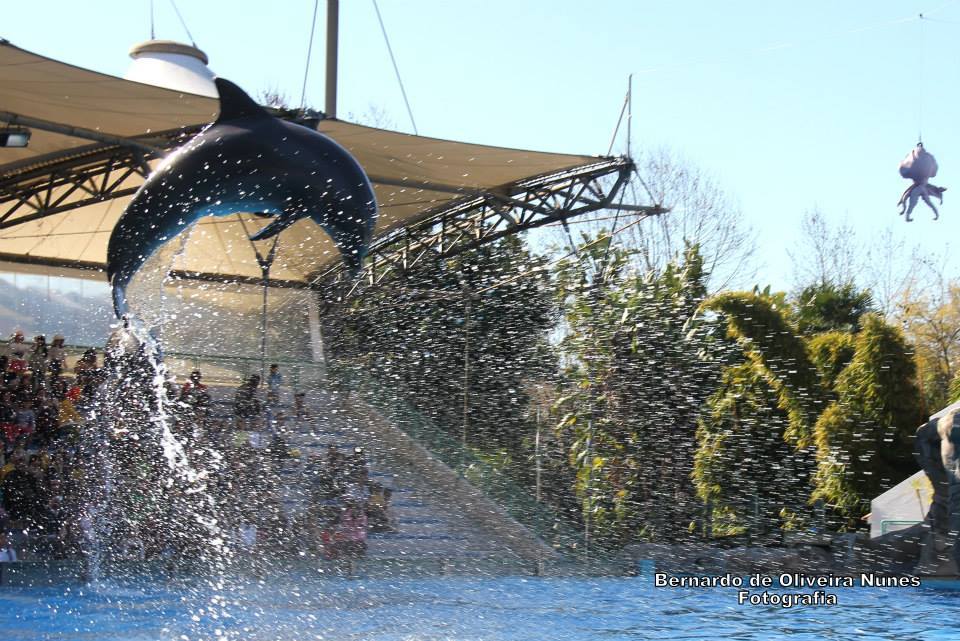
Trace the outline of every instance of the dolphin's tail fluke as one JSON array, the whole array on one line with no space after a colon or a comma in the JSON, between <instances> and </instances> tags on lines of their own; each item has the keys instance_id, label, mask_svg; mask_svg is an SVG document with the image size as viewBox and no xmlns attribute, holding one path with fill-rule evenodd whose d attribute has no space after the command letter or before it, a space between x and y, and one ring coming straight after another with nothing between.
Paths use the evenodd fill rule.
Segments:
<instances>
[{"instance_id":1,"label":"dolphin's tail fluke","mask_svg":"<svg viewBox=\"0 0 960 641\"><path fill-rule=\"evenodd\" d=\"M126 314L127 310L126 296L125 292L126 286L115 282L112 286L112 294L114 310L116 318L120 319Z\"/></svg>"}]
</instances>

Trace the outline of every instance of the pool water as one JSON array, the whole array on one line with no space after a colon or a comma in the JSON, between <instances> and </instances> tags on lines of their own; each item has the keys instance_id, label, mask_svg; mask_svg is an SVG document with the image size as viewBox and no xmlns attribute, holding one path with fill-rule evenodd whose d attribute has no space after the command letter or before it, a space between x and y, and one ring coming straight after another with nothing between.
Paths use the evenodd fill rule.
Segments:
<instances>
[{"instance_id":1,"label":"pool water","mask_svg":"<svg viewBox=\"0 0 960 641\"><path fill-rule=\"evenodd\" d=\"M792 607L738 605L735 588L672 589L655 587L651 578L536 578L320 579L303 575L218 585L147 580L37 588L0 587L0 637L6 641L64 639L196 641L200 639L301 640L313 639L432 640L503 640L732 639L755 640L778 639L951 639L960 638L960 591L921 588L836 588L837 605Z\"/></svg>"}]
</instances>

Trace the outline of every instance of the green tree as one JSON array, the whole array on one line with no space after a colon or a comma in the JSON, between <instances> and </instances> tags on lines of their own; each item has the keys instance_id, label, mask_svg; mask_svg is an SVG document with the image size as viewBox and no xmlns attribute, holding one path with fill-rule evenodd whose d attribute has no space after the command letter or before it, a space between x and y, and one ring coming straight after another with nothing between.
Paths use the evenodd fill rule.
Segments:
<instances>
[{"instance_id":1,"label":"green tree","mask_svg":"<svg viewBox=\"0 0 960 641\"><path fill-rule=\"evenodd\" d=\"M908 436L922 420L919 393L914 384L915 369L910 351L901 333L874 314L862 315L856 333L830 332L805 337L791 318L797 315L779 302L757 293L725 293L705 302L705 308L723 313L730 334L743 348L744 356L776 393L778 408L787 414L787 427L783 431L784 438L799 450L815 444L817 464L811 500L823 499L847 527L856 527L858 519L867 511L869 499L913 472Z\"/></svg>"},{"instance_id":2,"label":"green tree","mask_svg":"<svg viewBox=\"0 0 960 641\"><path fill-rule=\"evenodd\" d=\"M520 451L532 428L527 409L529 402L525 384L542 378L553 369L553 358L545 336L556 319L555 307L541 259L530 254L519 237L511 236L444 260L419 262L400 278L390 279L351 301L347 310L327 316L327 336L332 358L361 365L384 385L384 393L414 406L451 434L461 438L465 427L468 445L491 452L505 447L511 456Z\"/></svg>"},{"instance_id":3,"label":"green tree","mask_svg":"<svg viewBox=\"0 0 960 641\"><path fill-rule=\"evenodd\" d=\"M877 316L870 314L861 319L862 328L855 339L852 359L837 377L833 386L834 398L817 420L815 432L819 462L813 498L826 500L842 515L857 517L869 508L866 501L899 482L914 470L911 438L917 426L923 422L919 393L914 383L915 365L902 334Z\"/></svg>"},{"instance_id":4,"label":"green tree","mask_svg":"<svg viewBox=\"0 0 960 641\"><path fill-rule=\"evenodd\" d=\"M559 405L564 413L558 429L571 435L570 461L576 470L576 491L582 503L584 520L596 541L612 547L638 539L673 540L685 536L701 508L691 479L697 417L715 382L720 365L703 360L701 352L712 336L709 325L695 314L705 295L703 263L697 247L689 247L682 261L670 264L660 273L639 274L629 270L630 254L622 249L608 247L609 238L585 239L575 258L560 264L557 273L558 295L564 306L566 335L560 347L566 359L567 394Z\"/></svg>"},{"instance_id":5,"label":"green tree","mask_svg":"<svg viewBox=\"0 0 960 641\"><path fill-rule=\"evenodd\" d=\"M857 331L859 320L863 314L873 311L873 301L869 292L857 290L852 283L837 285L830 283L818 283L804 288L795 299L795 321L799 332L804 335L809 335L834 330L851 333Z\"/></svg>"},{"instance_id":6,"label":"green tree","mask_svg":"<svg viewBox=\"0 0 960 641\"><path fill-rule=\"evenodd\" d=\"M712 506L713 534L735 534L747 527L750 532L762 532L789 526L796 517L804 513L815 463L812 448L797 448L788 443L786 437L788 422L786 413L778 407L777 396L767 380L761 367L751 361L724 368L720 386L707 402L708 410L700 421L697 436L698 445L693 476L700 498Z\"/></svg>"}]
</instances>

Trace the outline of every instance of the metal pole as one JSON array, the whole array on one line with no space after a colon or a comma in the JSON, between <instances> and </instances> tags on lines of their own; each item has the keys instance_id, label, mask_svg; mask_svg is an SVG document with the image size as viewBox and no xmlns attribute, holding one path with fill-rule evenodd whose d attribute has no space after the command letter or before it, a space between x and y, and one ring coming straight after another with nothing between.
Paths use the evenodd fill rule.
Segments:
<instances>
[{"instance_id":1,"label":"metal pole","mask_svg":"<svg viewBox=\"0 0 960 641\"><path fill-rule=\"evenodd\" d=\"M631 127L632 123L632 74L630 74L628 78L627 116L627 157L631 159L631 145L632 131Z\"/></svg>"},{"instance_id":2,"label":"metal pole","mask_svg":"<svg viewBox=\"0 0 960 641\"><path fill-rule=\"evenodd\" d=\"M469 423L469 416L470 398L469 394L470 376L469 362L470 350L470 334L471 300L469 291L464 287L465 303L465 335L464 358L464 395L463 414L462 437L462 444L465 456L467 444L467 438Z\"/></svg>"},{"instance_id":3,"label":"metal pole","mask_svg":"<svg viewBox=\"0 0 960 641\"><path fill-rule=\"evenodd\" d=\"M279 233L274 239L266 258L261 255L251 240L251 242L259 264L261 268L263 287L263 300L261 326L261 370L260 374L261 384L264 384L266 380L266 352L267 330L268 291L269 283L269 272L275 258L280 236ZM246 228L244 225L244 231L246 234Z\"/></svg>"},{"instance_id":4,"label":"metal pole","mask_svg":"<svg viewBox=\"0 0 960 641\"><path fill-rule=\"evenodd\" d=\"M592 447L592 443L593 431L592 418L588 420L588 433L586 447L586 462L588 466L588 472L586 488L586 492L587 508L584 523L584 548L586 560L589 560L591 530L592 492L592 470L593 466Z\"/></svg>"},{"instance_id":5,"label":"metal pole","mask_svg":"<svg viewBox=\"0 0 960 641\"><path fill-rule=\"evenodd\" d=\"M536 498L537 502L541 502L541 455L540 446L541 424L541 409L538 404L536 411L536 424L535 447L535 468Z\"/></svg>"},{"instance_id":6,"label":"metal pole","mask_svg":"<svg viewBox=\"0 0 960 641\"><path fill-rule=\"evenodd\" d=\"M261 385L265 381L266 361L267 322L268 296L270 263L262 263L261 266L263 282L263 299L262 308L260 357L261 355Z\"/></svg>"},{"instance_id":7,"label":"metal pole","mask_svg":"<svg viewBox=\"0 0 960 641\"><path fill-rule=\"evenodd\" d=\"M326 118L336 118L337 93L337 80L338 28L339 0L328 0L327 5L326 67L326 81L325 112Z\"/></svg>"}]
</instances>

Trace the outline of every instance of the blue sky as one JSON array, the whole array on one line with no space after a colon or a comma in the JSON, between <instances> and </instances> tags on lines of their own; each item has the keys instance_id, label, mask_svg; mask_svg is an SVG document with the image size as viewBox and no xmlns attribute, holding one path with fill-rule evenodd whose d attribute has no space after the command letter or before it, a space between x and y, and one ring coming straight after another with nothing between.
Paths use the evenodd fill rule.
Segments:
<instances>
[{"instance_id":1,"label":"blue sky","mask_svg":"<svg viewBox=\"0 0 960 641\"><path fill-rule=\"evenodd\" d=\"M758 282L789 287L791 266L785 251L795 243L803 212L818 206L832 223L848 222L865 238L886 226L934 254L960 233L960 75L960 4L957 0L841 2L682 1L380 0L380 6L421 134L488 144L600 155L607 150L630 73L634 74L634 147L667 147L706 171L739 203L760 241ZM272 87L299 103L313 0L179 0L178 5L197 44L210 55L210 67L254 93ZM19 1L5 3L0 34L22 48L100 71L121 76L129 65L129 46L149 37L149 0ZM371 1L341 0L339 116L383 110L399 130L411 129ZM949 187L939 223L924 207L909 226L897 215L895 204L905 184L896 171L899 161L915 143L921 125L925 143L941 164L937 183ZM321 2L306 102L322 108L325 1ZM187 39L168 0L154 0L157 38Z\"/></svg>"}]
</instances>

